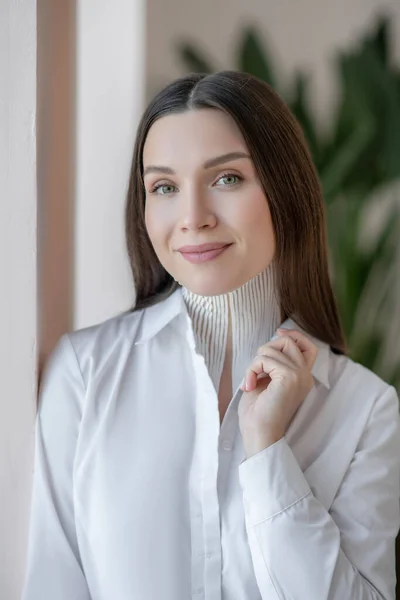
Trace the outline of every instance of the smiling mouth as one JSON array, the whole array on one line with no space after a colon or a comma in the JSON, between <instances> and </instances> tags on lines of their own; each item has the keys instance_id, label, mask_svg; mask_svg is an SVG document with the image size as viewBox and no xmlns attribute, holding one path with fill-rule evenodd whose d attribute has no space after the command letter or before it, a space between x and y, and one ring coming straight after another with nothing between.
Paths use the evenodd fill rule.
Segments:
<instances>
[{"instance_id":1,"label":"smiling mouth","mask_svg":"<svg viewBox=\"0 0 400 600\"><path fill-rule=\"evenodd\" d=\"M218 248L202 251L191 251L187 252L180 251L183 258L188 261L196 264L210 261L215 259L225 252L232 244L229 244Z\"/></svg>"}]
</instances>

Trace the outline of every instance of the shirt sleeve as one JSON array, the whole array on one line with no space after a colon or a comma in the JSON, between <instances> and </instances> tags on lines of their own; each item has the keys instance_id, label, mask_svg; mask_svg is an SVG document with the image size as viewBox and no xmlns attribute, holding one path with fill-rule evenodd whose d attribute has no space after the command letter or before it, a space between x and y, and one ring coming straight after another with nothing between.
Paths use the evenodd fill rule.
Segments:
<instances>
[{"instance_id":1,"label":"shirt sleeve","mask_svg":"<svg viewBox=\"0 0 400 600\"><path fill-rule=\"evenodd\" d=\"M47 362L40 387L38 413L36 419L35 444L35 465L32 496L27 568L23 596L23 600L91 600L80 559L74 519L73 490L73 465L81 415L81 411L84 389L81 373L69 338L66 333L60 339Z\"/></svg>"},{"instance_id":2,"label":"shirt sleeve","mask_svg":"<svg viewBox=\"0 0 400 600\"><path fill-rule=\"evenodd\" d=\"M396 580L395 563L395 541L400 525L399 503L400 491L400 432L398 398L393 386L376 401L350 465L329 511L316 499L293 453L284 438L239 465L239 477L243 493L246 527L257 581L263 600L274 598L283 600L394 600Z\"/></svg>"}]
</instances>

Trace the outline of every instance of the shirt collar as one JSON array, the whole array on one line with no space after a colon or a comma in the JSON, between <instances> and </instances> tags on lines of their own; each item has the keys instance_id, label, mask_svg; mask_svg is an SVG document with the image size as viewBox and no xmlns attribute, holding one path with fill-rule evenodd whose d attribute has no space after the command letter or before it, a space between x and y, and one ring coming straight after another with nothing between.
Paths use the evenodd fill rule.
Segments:
<instances>
[{"instance_id":1,"label":"shirt collar","mask_svg":"<svg viewBox=\"0 0 400 600\"><path fill-rule=\"evenodd\" d=\"M165 300L149 307L143 310L142 326L135 345L143 344L151 339L155 336L178 316L188 314L182 293L182 289L179 288ZM328 389L330 389L329 376L329 357L330 349L328 344L306 333L318 349L316 360L312 369L312 375L316 379ZM305 333L292 319L287 319L281 326L281 328L294 328Z\"/></svg>"},{"instance_id":2,"label":"shirt collar","mask_svg":"<svg viewBox=\"0 0 400 600\"><path fill-rule=\"evenodd\" d=\"M182 289L180 287L164 300L147 308L143 309L142 325L135 345L141 344L147 342L155 336L179 315L185 313L186 308L182 294Z\"/></svg>"}]
</instances>

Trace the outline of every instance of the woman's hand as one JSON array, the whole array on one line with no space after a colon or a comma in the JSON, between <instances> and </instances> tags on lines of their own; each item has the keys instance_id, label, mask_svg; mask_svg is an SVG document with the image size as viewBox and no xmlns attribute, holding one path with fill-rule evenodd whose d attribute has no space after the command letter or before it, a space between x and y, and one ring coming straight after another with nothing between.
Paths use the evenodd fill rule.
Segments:
<instances>
[{"instance_id":1,"label":"woman's hand","mask_svg":"<svg viewBox=\"0 0 400 600\"><path fill-rule=\"evenodd\" d=\"M246 372L244 383L240 388L244 391L238 407L239 425L247 458L261 451L283 437L296 411L312 388L314 383L311 371L317 355L317 349L307 336L294 329L280 329L278 332L279 338L259 347L257 355Z\"/></svg>"}]
</instances>

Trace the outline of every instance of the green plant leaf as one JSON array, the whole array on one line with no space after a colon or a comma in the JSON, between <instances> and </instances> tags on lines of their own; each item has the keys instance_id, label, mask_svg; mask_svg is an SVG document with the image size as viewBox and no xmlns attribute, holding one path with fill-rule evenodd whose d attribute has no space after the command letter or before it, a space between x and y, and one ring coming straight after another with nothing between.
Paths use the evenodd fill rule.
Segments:
<instances>
[{"instance_id":1,"label":"green plant leaf","mask_svg":"<svg viewBox=\"0 0 400 600\"><path fill-rule=\"evenodd\" d=\"M215 72L215 70L213 67L202 54L200 50L199 50L189 43L181 43L177 45L178 53L186 68L189 72L209 74Z\"/></svg>"},{"instance_id":2,"label":"green plant leaf","mask_svg":"<svg viewBox=\"0 0 400 600\"><path fill-rule=\"evenodd\" d=\"M396 80L388 69L383 68L376 55L369 49L365 54L365 70L363 74L369 88L368 93L371 100L371 104L380 123L378 140L379 144L378 164L383 177L389 180L394 179L400 176L400 96ZM367 56L368 58L368 72L366 68Z\"/></svg>"},{"instance_id":3,"label":"green plant leaf","mask_svg":"<svg viewBox=\"0 0 400 600\"><path fill-rule=\"evenodd\" d=\"M308 105L308 89L309 79L306 74L298 72L295 76L294 89L293 97L288 103L291 110L300 124L307 142L315 164L318 170L321 160L321 149L318 141L315 124L311 116L311 112Z\"/></svg>"},{"instance_id":4,"label":"green plant leaf","mask_svg":"<svg viewBox=\"0 0 400 600\"><path fill-rule=\"evenodd\" d=\"M246 73L256 76L275 88L276 84L272 63L268 56L267 52L263 48L259 35L255 29L250 27L244 31L242 40L238 48L237 59L238 69Z\"/></svg>"},{"instance_id":5,"label":"green plant leaf","mask_svg":"<svg viewBox=\"0 0 400 600\"><path fill-rule=\"evenodd\" d=\"M374 123L365 113L364 121L359 123L356 129L350 133L347 139L337 145L335 152L331 157L330 161L321 168L320 176L325 198L327 202L331 201L345 186L346 179L356 166L362 154L368 147L372 140L375 133Z\"/></svg>"},{"instance_id":6,"label":"green plant leaf","mask_svg":"<svg viewBox=\"0 0 400 600\"><path fill-rule=\"evenodd\" d=\"M335 155L346 139L363 129L362 121L369 121L376 131L364 149L359 147L358 159L354 156L353 165L342 178L341 188L362 186L370 190L384 182L393 180L400 176L400 162L398 158L400 154L400 89L397 69L385 64L378 54L378 44L367 38L358 49L350 52L343 52L338 55L337 62L342 88L341 100L335 119L334 133L325 156L325 164L335 159ZM381 38L387 38L387 24L380 33Z\"/></svg>"},{"instance_id":7,"label":"green plant leaf","mask_svg":"<svg viewBox=\"0 0 400 600\"><path fill-rule=\"evenodd\" d=\"M377 20L374 30L371 34L367 34L362 42L364 47L372 50L383 64L383 65L388 66L389 62L390 34L390 21L388 17L382 14Z\"/></svg>"}]
</instances>

